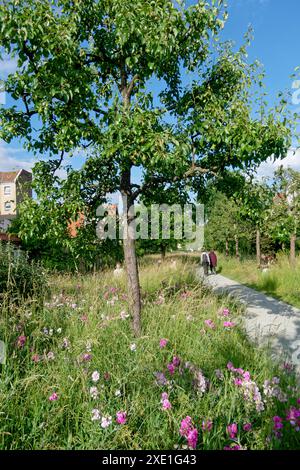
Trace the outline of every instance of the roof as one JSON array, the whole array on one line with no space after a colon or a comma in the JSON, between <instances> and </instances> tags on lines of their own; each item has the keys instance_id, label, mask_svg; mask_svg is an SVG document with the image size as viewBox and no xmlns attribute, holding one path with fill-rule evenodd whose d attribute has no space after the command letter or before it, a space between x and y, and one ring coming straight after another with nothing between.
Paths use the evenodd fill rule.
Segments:
<instances>
[{"instance_id":1,"label":"roof","mask_svg":"<svg viewBox=\"0 0 300 470\"><path fill-rule=\"evenodd\" d=\"M10 242L16 244L20 244L21 242L20 238L16 236L9 234L4 233L0 233L0 242Z\"/></svg>"},{"instance_id":2,"label":"roof","mask_svg":"<svg viewBox=\"0 0 300 470\"><path fill-rule=\"evenodd\" d=\"M20 171L15 171L13 172L0 172L0 183L5 183L14 182L19 172Z\"/></svg>"},{"instance_id":3,"label":"roof","mask_svg":"<svg viewBox=\"0 0 300 470\"><path fill-rule=\"evenodd\" d=\"M31 175L31 173L23 169L20 170L8 172L1 172L0 170L0 183L13 183L18 176L22 173L24 174Z\"/></svg>"}]
</instances>

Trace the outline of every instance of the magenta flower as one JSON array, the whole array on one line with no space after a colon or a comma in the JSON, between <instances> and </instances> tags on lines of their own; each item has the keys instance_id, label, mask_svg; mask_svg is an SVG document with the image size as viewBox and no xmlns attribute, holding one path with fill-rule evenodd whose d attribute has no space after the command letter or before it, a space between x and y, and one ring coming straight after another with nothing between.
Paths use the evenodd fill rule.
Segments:
<instances>
[{"instance_id":1,"label":"magenta flower","mask_svg":"<svg viewBox=\"0 0 300 470\"><path fill-rule=\"evenodd\" d=\"M122 411L118 411L116 414L116 422L121 425L122 425L126 424L127 420L127 413Z\"/></svg>"},{"instance_id":2,"label":"magenta flower","mask_svg":"<svg viewBox=\"0 0 300 470\"><path fill-rule=\"evenodd\" d=\"M209 328L214 329L215 327L215 323L210 319L205 320L204 322Z\"/></svg>"},{"instance_id":3,"label":"magenta flower","mask_svg":"<svg viewBox=\"0 0 300 470\"><path fill-rule=\"evenodd\" d=\"M181 362L179 357L175 356L174 355L172 362L172 365L173 363L174 367L178 367L179 366Z\"/></svg>"},{"instance_id":4,"label":"magenta flower","mask_svg":"<svg viewBox=\"0 0 300 470\"><path fill-rule=\"evenodd\" d=\"M167 368L170 374L173 375L175 372L175 367L173 363L171 363L167 365Z\"/></svg>"},{"instance_id":5,"label":"magenta flower","mask_svg":"<svg viewBox=\"0 0 300 470\"><path fill-rule=\"evenodd\" d=\"M229 451L237 451L242 450L241 446L237 445L232 445L234 446L226 446L225 445L224 450Z\"/></svg>"},{"instance_id":6,"label":"magenta flower","mask_svg":"<svg viewBox=\"0 0 300 470\"><path fill-rule=\"evenodd\" d=\"M247 432L248 432L252 429L252 425L251 423L247 423L243 426L243 430Z\"/></svg>"},{"instance_id":7,"label":"magenta flower","mask_svg":"<svg viewBox=\"0 0 300 470\"><path fill-rule=\"evenodd\" d=\"M291 407L288 411L286 418L290 423L298 432L300 428L300 409L294 408L296 407Z\"/></svg>"},{"instance_id":8,"label":"magenta flower","mask_svg":"<svg viewBox=\"0 0 300 470\"><path fill-rule=\"evenodd\" d=\"M230 321L225 321L223 324L223 326L227 328L231 328L235 326L235 323Z\"/></svg>"},{"instance_id":9,"label":"magenta flower","mask_svg":"<svg viewBox=\"0 0 300 470\"><path fill-rule=\"evenodd\" d=\"M92 359L92 355L87 353L86 353L82 355L82 360L86 362L90 361Z\"/></svg>"},{"instance_id":10,"label":"magenta flower","mask_svg":"<svg viewBox=\"0 0 300 470\"><path fill-rule=\"evenodd\" d=\"M23 348L25 345L27 339L25 335L20 335L18 338L17 342L17 346L20 348Z\"/></svg>"},{"instance_id":11,"label":"magenta flower","mask_svg":"<svg viewBox=\"0 0 300 470\"><path fill-rule=\"evenodd\" d=\"M159 345L161 349L166 347L168 343L168 340L166 339L161 339Z\"/></svg>"},{"instance_id":12,"label":"magenta flower","mask_svg":"<svg viewBox=\"0 0 300 470\"><path fill-rule=\"evenodd\" d=\"M235 378L234 381L234 385L238 386L238 387L242 386L243 382L244 381L240 378Z\"/></svg>"},{"instance_id":13,"label":"magenta flower","mask_svg":"<svg viewBox=\"0 0 300 470\"><path fill-rule=\"evenodd\" d=\"M162 406L163 410L167 410L172 408L172 406L169 400L167 399L166 399L162 401Z\"/></svg>"},{"instance_id":14,"label":"magenta flower","mask_svg":"<svg viewBox=\"0 0 300 470\"><path fill-rule=\"evenodd\" d=\"M232 362L228 362L227 367L228 370L233 371L235 370Z\"/></svg>"},{"instance_id":15,"label":"magenta flower","mask_svg":"<svg viewBox=\"0 0 300 470\"><path fill-rule=\"evenodd\" d=\"M49 397L49 401L56 401L58 400L58 396L56 392L55 392Z\"/></svg>"},{"instance_id":16,"label":"magenta flower","mask_svg":"<svg viewBox=\"0 0 300 470\"><path fill-rule=\"evenodd\" d=\"M209 432L211 431L213 426L213 422L211 420L207 420L202 422L202 430L205 432Z\"/></svg>"},{"instance_id":17,"label":"magenta flower","mask_svg":"<svg viewBox=\"0 0 300 470\"><path fill-rule=\"evenodd\" d=\"M282 418L278 416L274 416L273 419L274 425L273 429L276 431L278 431L278 430L283 428Z\"/></svg>"},{"instance_id":18,"label":"magenta flower","mask_svg":"<svg viewBox=\"0 0 300 470\"><path fill-rule=\"evenodd\" d=\"M187 438L189 448L196 449L198 438L198 432L196 428L193 428L193 429L189 431Z\"/></svg>"},{"instance_id":19,"label":"magenta flower","mask_svg":"<svg viewBox=\"0 0 300 470\"><path fill-rule=\"evenodd\" d=\"M235 439L237 434L238 428L237 429L237 425L238 424L234 423L227 426L227 431L229 435L229 436L231 439Z\"/></svg>"},{"instance_id":20,"label":"magenta flower","mask_svg":"<svg viewBox=\"0 0 300 470\"><path fill-rule=\"evenodd\" d=\"M186 418L181 421L180 431L180 435L187 438L187 437L189 433L193 428L192 424L192 420L190 416L187 416Z\"/></svg>"}]
</instances>

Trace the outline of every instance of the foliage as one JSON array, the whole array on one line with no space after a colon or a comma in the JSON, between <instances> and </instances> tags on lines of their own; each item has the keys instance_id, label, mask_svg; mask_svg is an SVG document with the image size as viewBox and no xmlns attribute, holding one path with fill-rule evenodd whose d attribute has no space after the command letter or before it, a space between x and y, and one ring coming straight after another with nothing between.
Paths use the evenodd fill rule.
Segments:
<instances>
[{"instance_id":1,"label":"foliage","mask_svg":"<svg viewBox=\"0 0 300 470\"><path fill-rule=\"evenodd\" d=\"M229 331L224 328L222 313L225 307L230 308L230 317L237 325L242 323L241 311L227 298L216 298L201 286L191 270L179 261L176 270L168 263L150 265L141 271L144 312L143 318L145 335L137 340L133 337L129 321L124 278L113 279L111 271L94 276L58 276L52 278L52 299L36 312L30 303L20 307L16 315L1 315L0 335L7 343L7 362L1 371L0 394L0 412L7 418L0 421L0 449L88 449L129 450L144 449L163 450L186 445L186 440L179 434L180 422L190 415L199 432L197 449L218 450L235 443L228 435L225 427L234 422L238 427L236 443L249 450L260 449L295 449L298 445L298 434L286 418L286 410L296 403L299 393L292 373L278 367L270 361L266 352L250 345L238 325ZM252 381L256 382L265 401L265 411L257 412L252 402L244 399L242 390L233 383L234 374L226 367L230 361L237 367L250 371ZM266 396L263 391L264 382L275 376L280 379L279 387L287 396L287 402L281 402L279 398ZM283 420L282 439L275 438L273 417L279 415ZM163 392L168 394L172 408L164 411L160 400ZM98 410L101 416L111 416L113 422L106 428L101 427L102 421L93 410ZM127 422L123 426L116 423L117 411L127 412ZM174 356L182 360L172 376L166 366L174 361ZM207 382L204 388L193 376L200 369ZM157 372L163 372L168 382L164 385L157 385ZM212 429L208 432L202 431L202 422L212 420ZM216 324L215 329L208 328L204 322L209 318ZM160 348L161 338L169 339L166 347ZM243 426L249 422L253 425L250 431L243 430ZM186 362L195 367L194 372L185 368ZM99 371L99 379L93 382L92 374Z\"/></svg>"},{"instance_id":2,"label":"foliage","mask_svg":"<svg viewBox=\"0 0 300 470\"><path fill-rule=\"evenodd\" d=\"M5 299L10 302L19 301L34 295L43 297L47 291L47 284L45 274L39 265L33 262L30 262L26 253L9 245L0 244L0 303L3 303Z\"/></svg>"}]
</instances>

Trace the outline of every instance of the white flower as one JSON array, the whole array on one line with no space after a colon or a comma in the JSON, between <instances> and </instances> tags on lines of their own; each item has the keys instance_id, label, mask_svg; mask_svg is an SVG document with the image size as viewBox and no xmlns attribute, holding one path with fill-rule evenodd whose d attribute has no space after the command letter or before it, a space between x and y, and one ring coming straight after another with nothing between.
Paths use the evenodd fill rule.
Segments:
<instances>
[{"instance_id":1,"label":"white flower","mask_svg":"<svg viewBox=\"0 0 300 470\"><path fill-rule=\"evenodd\" d=\"M94 371L92 374L92 380L95 384L96 383L99 381L100 377L100 375L98 371Z\"/></svg>"},{"instance_id":2,"label":"white flower","mask_svg":"<svg viewBox=\"0 0 300 470\"><path fill-rule=\"evenodd\" d=\"M62 328L58 328L57 331L58 335L59 334L62 332Z\"/></svg>"},{"instance_id":3,"label":"white flower","mask_svg":"<svg viewBox=\"0 0 300 470\"><path fill-rule=\"evenodd\" d=\"M109 427L112 423L112 418L113 417L109 416L104 417L106 416L102 417L101 423L101 427L104 429Z\"/></svg>"},{"instance_id":4,"label":"white flower","mask_svg":"<svg viewBox=\"0 0 300 470\"><path fill-rule=\"evenodd\" d=\"M120 314L120 318L123 320L127 319L128 317L129 319L129 314L126 313L126 311L122 311Z\"/></svg>"},{"instance_id":5,"label":"white flower","mask_svg":"<svg viewBox=\"0 0 300 470\"><path fill-rule=\"evenodd\" d=\"M97 398L99 394L97 387L94 386L90 388L90 394L93 399L97 399Z\"/></svg>"},{"instance_id":6,"label":"white flower","mask_svg":"<svg viewBox=\"0 0 300 470\"><path fill-rule=\"evenodd\" d=\"M54 360L55 358L55 356L53 352L51 350L49 353L48 351L47 358L49 360Z\"/></svg>"},{"instance_id":7,"label":"white flower","mask_svg":"<svg viewBox=\"0 0 300 470\"><path fill-rule=\"evenodd\" d=\"M120 397L121 395L121 391L120 390L116 390L115 395L116 397Z\"/></svg>"},{"instance_id":8,"label":"white flower","mask_svg":"<svg viewBox=\"0 0 300 470\"><path fill-rule=\"evenodd\" d=\"M101 415L99 410L97 409L93 409L92 412L92 421L97 421L101 419Z\"/></svg>"},{"instance_id":9,"label":"white flower","mask_svg":"<svg viewBox=\"0 0 300 470\"><path fill-rule=\"evenodd\" d=\"M133 342L130 346L130 350L133 352L135 352L137 348L136 344L134 343Z\"/></svg>"},{"instance_id":10,"label":"white flower","mask_svg":"<svg viewBox=\"0 0 300 470\"><path fill-rule=\"evenodd\" d=\"M91 341L87 341L86 346L86 350L87 352L91 352L92 348L92 344Z\"/></svg>"},{"instance_id":11,"label":"white flower","mask_svg":"<svg viewBox=\"0 0 300 470\"><path fill-rule=\"evenodd\" d=\"M53 331L52 327L49 331L49 335L52 336L53 335Z\"/></svg>"}]
</instances>

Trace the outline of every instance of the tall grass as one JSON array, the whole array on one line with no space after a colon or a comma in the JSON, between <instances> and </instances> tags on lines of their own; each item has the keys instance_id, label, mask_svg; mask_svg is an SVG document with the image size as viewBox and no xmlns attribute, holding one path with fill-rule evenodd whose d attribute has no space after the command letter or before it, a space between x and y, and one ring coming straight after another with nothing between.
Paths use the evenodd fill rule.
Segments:
<instances>
[{"instance_id":1,"label":"tall grass","mask_svg":"<svg viewBox=\"0 0 300 470\"><path fill-rule=\"evenodd\" d=\"M222 274L275 297L285 301L300 308L300 260L298 257L295 269L291 268L288 257L283 255L279 255L276 264L272 265L267 272L260 271L257 267L256 259L247 259L240 262L234 258L228 258L227 260L224 256L220 257L220 262L219 267Z\"/></svg>"},{"instance_id":2,"label":"tall grass","mask_svg":"<svg viewBox=\"0 0 300 470\"><path fill-rule=\"evenodd\" d=\"M242 330L242 311L227 299L215 297L197 281L190 266L177 260L177 267L166 262L160 266L153 264L142 268L141 276L143 307L143 336L137 339L133 337L130 319L125 317L130 311L124 277L115 279L110 271L95 275L81 276L61 275L50 278L52 295L42 308L36 306L35 298L17 307L4 307L0 322L0 337L7 343L7 363L1 366L0 397L0 449L171 449L186 445L186 439L179 434L180 421L189 415L199 432L197 449L220 449L235 443L246 449L298 448L298 434L285 418L286 410L291 406L298 406L295 399L299 398L294 375L271 362L267 352L250 345ZM280 378L280 386L288 401L265 397L265 411L257 412L253 398L245 400L242 389L233 383L234 373L227 369L228 361L249 372L261 391L264 381L276 376ZM95 408L103 416L112 416L112 424L103 430L100 420L92 421L92 412ZM273 428L274 415L281 416L284 423L283 438L276 438ZM230 309L230 319L238 325L229 329L224 328L221 313L225 307ZM225 426L237 422L238 432L235 441L229 439ZM161 392L167 392L172 406L171 410L162 410ZM114 419L118 411L127 411L127 423L119 426ZM166 367L178 356L181 362L172 376ZM201 431L202 422L209 419L213 421L212 431ZM167 381L166 385L157 385L156 372L163 372ZM94 400L89 391L95 385L99 395ZM99 382L93 383L92 374L96 370L100 375ZM212 330L205 323L206 318L212 320L216 327ZM168 339L167 347L160 348L159 343L162 338ZM252 431L243 431L243 424L252 423ZM201 371L205 379L205 390L201 390ZM56 392L57 400L48 400Z\"/></svg>"}]
</instances>

